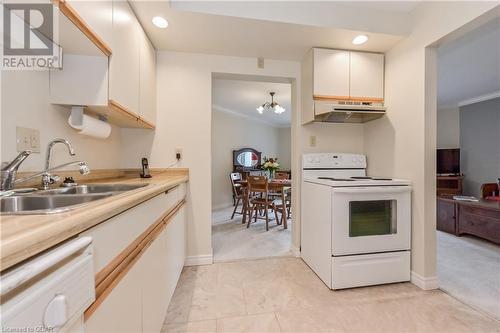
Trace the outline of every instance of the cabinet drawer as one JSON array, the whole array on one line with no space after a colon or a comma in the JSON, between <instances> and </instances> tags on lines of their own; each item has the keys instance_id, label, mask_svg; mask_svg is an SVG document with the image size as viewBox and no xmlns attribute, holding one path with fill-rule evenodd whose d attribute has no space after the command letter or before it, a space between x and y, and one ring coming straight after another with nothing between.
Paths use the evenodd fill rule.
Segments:
<instances>
[{"instance_id":1,"label":"cabinet drawer","mask_svg":"<svg viewBox=\"0 0 500 333\"><path fill-rule=\"evenodd\" d=\"M177 189L175 188L166 193L162 193L98 225L82 233L82 235L93 237L94 251L94 270L97 273L109 263L121 252L137 238L150 226L167 211L174 207L178 200Z\"/></svg>"},{"instance_id":2,"label":"cabinet drawer","mask_svg":"<svg viewBox=\"0 0 500 333\"><path fill-rule=\"evenodd\" d=\"M470 211L477 212L477 209L461 206L460 209L458 224L458 234L471 234L491 241L500 244L500 213L497 211L483 211L481 215L471 214ZM491 214L488 217L487 213Z\"/></svg>"}]
</instances>

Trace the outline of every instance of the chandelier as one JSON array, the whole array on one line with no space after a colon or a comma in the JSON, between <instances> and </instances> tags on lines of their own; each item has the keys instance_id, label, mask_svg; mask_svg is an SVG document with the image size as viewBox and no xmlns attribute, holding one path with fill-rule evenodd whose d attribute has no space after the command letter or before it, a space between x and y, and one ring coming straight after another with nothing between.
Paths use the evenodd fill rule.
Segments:
<instances>
[{"instance_id":1,"label":"chandelier","mask_svg":"<svg viewBox=\"0 0 500 333\"><path fill-rule=\"evenodd\" d=\"M267 112L268 112L272 111L277 114L281 114L281 113L285 112L285 108L276 102L275 103L274 98L275 92L270 92L271 98L271 102L267 102L256 108L259 114L263 114L265 110Z\"/></svg>"}]
</instances>

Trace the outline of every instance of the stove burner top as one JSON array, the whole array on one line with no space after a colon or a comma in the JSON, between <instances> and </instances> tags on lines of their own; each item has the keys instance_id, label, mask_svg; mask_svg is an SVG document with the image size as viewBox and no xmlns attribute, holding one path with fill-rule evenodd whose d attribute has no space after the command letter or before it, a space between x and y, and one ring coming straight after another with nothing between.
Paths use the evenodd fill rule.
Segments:
<instances>
[{"instance_id":1,"label":"stove burner top","mask_svg":"<svg viewBox=\"0 0 500 333\"><path fill-rule=\"evenodd\" d=\"M355 181L355 179L348 179L340 178L324 177L318 177L318 179L323 179L335 181Z\"/></svg>"}]
</instances>

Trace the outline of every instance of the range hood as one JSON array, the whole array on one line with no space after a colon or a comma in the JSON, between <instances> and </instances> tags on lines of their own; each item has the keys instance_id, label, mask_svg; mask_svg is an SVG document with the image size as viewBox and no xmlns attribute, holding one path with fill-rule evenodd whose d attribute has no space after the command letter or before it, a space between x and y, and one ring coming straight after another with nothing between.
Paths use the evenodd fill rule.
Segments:
<instances>
[{"instance_id":1,"label":"range hood","mask_svg":"<svg viewBox=\"0 0 500 333\"><path fill-rule=\"evenodd\" d=\"M315 122L349 123L363 123L380 118L386 114L386 108L382 105L384 103L348 101L314 101Z\"/></svg>"}]
</instances>

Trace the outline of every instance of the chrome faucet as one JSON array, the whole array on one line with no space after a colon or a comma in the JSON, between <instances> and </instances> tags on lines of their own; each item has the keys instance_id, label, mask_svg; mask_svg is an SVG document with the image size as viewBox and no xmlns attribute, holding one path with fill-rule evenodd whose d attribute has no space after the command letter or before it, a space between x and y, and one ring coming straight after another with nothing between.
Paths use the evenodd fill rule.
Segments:
<instances>
[{"instance_id":1,"label":"chrome faucet","mask_svg":"<svg viewBox=\"0 0 500 333\"><path fill-rule=\"evenodd\" d=\"M13 189L15 184L22 183L33 179L42 176L41 188L47 190L51 184L53 184L60 180L59 176L50 174L51 172L66 167L74 165L78 165L80 174L85 175L89 174L90 170L85 161L76 161L67 163L53 167L50 167L50 165L53 146L58 143L64 144L68 149L69 154L72 156L76 155L70 142L64 139L58 138L49 142L47 149L45 165L44 170L33 174L24 178L16 180L17 171L20 165L31 153L29 150L25 151L20 154L11 162L1 169L1 191L8 191Z\"/></svg>"},{"instance_id":2,"label":"chrome faucet","mask_svg":"<svg viewBox=\"0 0 500 333\"><path fill-rule=\"evenodd\" d=\"M1 172L1 180L0 191L6 191L10 190L14 187L14 183L16 178L17 171L22 162L31 154L31 150L27 150L22 152L11 162L2 167Z\"/></svg>"},{"instance_id":3,"label":"chrome faucet","mask_svg":"<svg viewBox=\"0 0 500 333\"><path fill-rule=\"evenodd\" d=\"M47 147L46 153L45 168L43 172L41 172L42 180L42 188L45 190L49 188L49 185L53 184L60 180L59 176L50 174L50 171L54 171L54 169L50 169L50 165L52 152L52 148L59 143L64 144L67 148L70 156L74 156L75 154L74 150L72 146L68 140L60 138L57 138L50 141ZM60 165L57 169L59 169Z\"/></svg>"},{"instance_id":4,"label":"chrome faucet","mask_svg":"<svg viewBox=\"0 0 500 333\"><path fill-rule=\"evenodd\" d=\"M17 180L15 180L14 184L17 184L25 182L41 176L42 178L42 189L46 190L49 189L49 185L53 184L58 181L59 181L60 177L56 175L49 174L53 171L74 165L78 165L80 174L85 175L89 174L90 170L86 162L82 161L74 161L50 168L33 174L24 178Z\"/></svg>"},{"instance_id":5,"label":"chrome faucet","mask_svg":"<svg viewBox=\"0 0 500 333\"><path fill-rule=\"evenodd\" d=\"M75 154L74 150L70 142L65 139L59 138L57 138L50 141L47 147L46 153L45 170L48 170L50 167L50 163L51 159L52 149L56 144L61 143L65 145L68 149L70 156L74 156Z\"/></svg>"}]
</instances>

